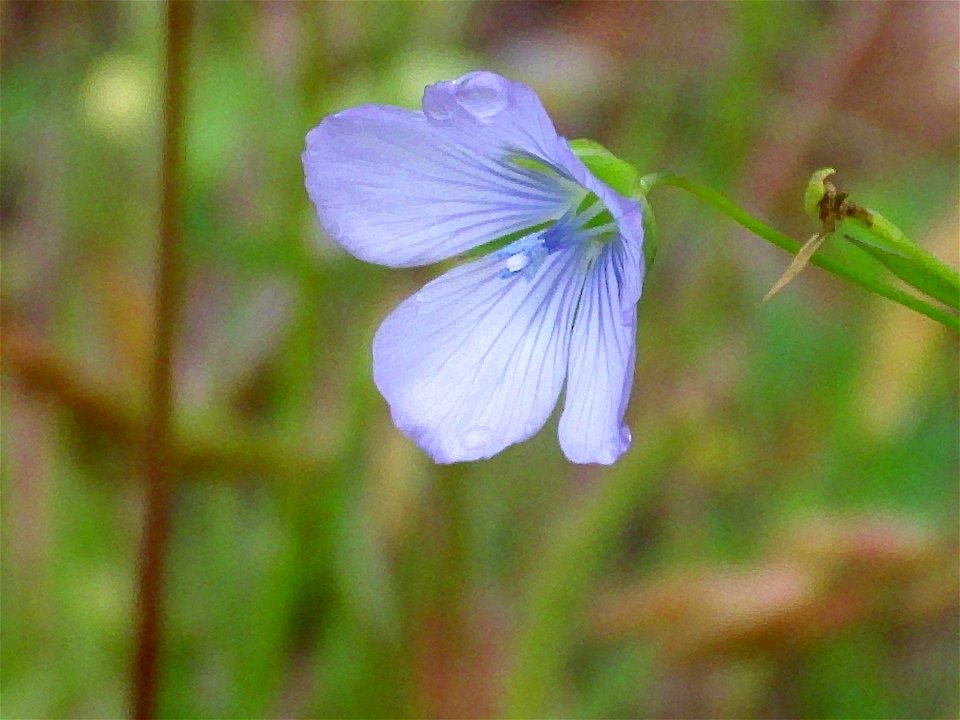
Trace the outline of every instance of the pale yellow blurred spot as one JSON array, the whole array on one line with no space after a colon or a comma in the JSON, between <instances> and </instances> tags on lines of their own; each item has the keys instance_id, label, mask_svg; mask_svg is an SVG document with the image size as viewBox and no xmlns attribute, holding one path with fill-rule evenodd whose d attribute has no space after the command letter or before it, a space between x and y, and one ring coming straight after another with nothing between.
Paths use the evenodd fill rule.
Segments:
<instances>
[{"instance_id":1,"label":"pale yellow blurred spot","mask_svg":"<svg viewBox=\"0 0 960 720\"><path fill-rule=\"evenodd\" d=\"M132 55L111 54L101 57L93 65L81 86L80 99L84 116L89 125L110 137L120 141L127 141L149 130L158 113L159 105L159 95L156 76L148 62Z\"/></svg>"},{"instance_id":2,"label":"pale yellow blurred spot","mask_svg":"<svg viewBox=\"0 0 960 720\"><path fill-rule=\"evenodd\" d=\"M124 618L132 598L132 588L121 573L114 568L104 566L91 570L88 566L82 574L74 575L68 582L70 600L66 609L67 614L87 628L97 628L93 632L101 636L120 637L125 631Z\"/></svg>"},{"instance_id":3,"label":"pale yellow blurred spot","mask_svg":"<svg viewBox=\"0 0 960 720\"><path fill-rule=\"evenodd\" d=\"M864 369L861 377L862 389L857 395L861 400L860 415L865 431L879 438L887 437L895 433L907 423L917 404L923 401L922 389L934 355L945 334L952 332L942 326L900 305L879 300L875 323L864 358ZM958 217L954 213L942 218L931 230L925 244L933 254L955 267L957 262L957 237Z\"/></svg>"}]
</instances>

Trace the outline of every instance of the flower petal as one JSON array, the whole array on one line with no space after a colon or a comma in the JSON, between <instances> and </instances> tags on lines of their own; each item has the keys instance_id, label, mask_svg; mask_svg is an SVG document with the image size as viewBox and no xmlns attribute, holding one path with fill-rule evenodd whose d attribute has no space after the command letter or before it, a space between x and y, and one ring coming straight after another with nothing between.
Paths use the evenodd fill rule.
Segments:
<instances>
[{"instance_id":1,"label":"flower petal","mask_svg":"<svg viewBox=\"0 0 960 720\"><path fill-rule=\"evenodd\" d=\"M473 135L478 132L487 135L489 141L497 143L509 150L521 150L557 166L563 166L565 141L558 143L558 135L544 107L533 89L526 85L487 71L474 71L455 80L435 83L424 90L423 111L431 123L439 127L456 127L459 131Z\"/></svg>"},{"instance_id":2,"label":"flower petal","mask_svg":"<svg viewBox=\"0 0 960 720\"><path fill-rule=\"evenodd\" d=\"M538 101L513 88L497 118L484 123L463 115L439 120L421 113L385 106L361 106L327 117L309 133L303 159L308 193L327 232L348 251L364 260L395 267L427 264L443 259L560 216L569 204L571 182L563 171L545 172L516 163L519 154L544 152L542 159L550 166L563 141L557 137ZM543 115L533 134L522 131L522 123L538 115L530 106L533 100ZM479 99L470 106L478 113Z\"/></svg>"},{"instance_id":3,"label":"flower petal","mask_svg":"<svg viewBox=\"0 0 960 720\"><path fill-rule=\"evenodd\" d=\"M548 257L531 280L519 275L502 278L503 260L492 255L460 266L431 282L396 308L379 328L373 343L374 380L391 407L394 423L436 461L444 463L488 458L510 445L525 439L541 428L555 406L566 373L569 341L576 305L584 280L582 252L559 252Z\"/></svg>"},{"instance_id":4,"label":"flower petal","mask_svg":"<svg viewBox=\"0 0 960 720\"><path fill-rule=\"evenodd\" d=\"M632 387L635 351L636 307L624 311L621 302L621 288L639 282L640 265L634 265L623 243L613 243L604 247L588 272L572 332L564 409L558 427L559 441L565 454L571 462L611 464L630 447L631 435L623 420Z\"/></svg>"}]
</instances>

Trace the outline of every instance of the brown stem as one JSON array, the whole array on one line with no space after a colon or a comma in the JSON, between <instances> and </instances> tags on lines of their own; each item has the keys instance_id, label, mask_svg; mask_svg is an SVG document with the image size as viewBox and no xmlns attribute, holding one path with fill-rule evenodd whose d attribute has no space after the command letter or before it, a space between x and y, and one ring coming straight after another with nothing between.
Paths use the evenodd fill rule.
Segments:
<instances>
[{"instance_id":1,"label":"brown stem","mask_svg":"<svg viewBox=\"0 0 960 720\"><path fill-rule=\"evenodd\" d=\"M0 357L4 373L14 379L22 390L36 396L48 398L67 410L85 430L96 432L108 437L114 444L125 448L141 442L143 421L141 409L121 396L116 382L110 384L83 371L81 367L54 350L35 333L19 327L5 316L0 334Z\"/></svg>"},{"instance_id":2,"label":"brown stem","mask_svg":"<svg viewBox=\"0 0 960 720\"><path fill-rule=\"evenodd\" d=\"M51 399L71 415L75 422L86 431L98 433L120 448L140 448L146 432L141 402L124 394L116 382L108 383L101 377L92 374L49 347L33 333L25 330L4 317L0 340L0 356L4 373L14 379L23 391ZM179 480L206 473L202 479L209 482L243 482L251 477L262 476L290 482L303 477L327 477L327 457L324 451L317 450L314 436L292 437L287 430L251 432L227 423L197 420L176 432L176 422L167 445L172 474Z\"/></svg>"},{"instance_id":3,"label":"brown stem","mask_svg":"<svg viewBox=\"0 0 960 720\"><path fill-rule=\"evenodd\" d=\"M181 238L183 105L189 33L194 6L189 0L169 1L166 6L166 94L162 164L158 270L155 312L155 347L149 380L147 416L143 446L143 471L146 483L146 516L140 550L137 605L139 616L136 654L134 659L132 709L135 718L148 720L157 714L158 671L162 629L161 605L167 546L170 534L172 490L171 454L172 352L179 300L182 286Z\"/></svg>"}]
</instances>

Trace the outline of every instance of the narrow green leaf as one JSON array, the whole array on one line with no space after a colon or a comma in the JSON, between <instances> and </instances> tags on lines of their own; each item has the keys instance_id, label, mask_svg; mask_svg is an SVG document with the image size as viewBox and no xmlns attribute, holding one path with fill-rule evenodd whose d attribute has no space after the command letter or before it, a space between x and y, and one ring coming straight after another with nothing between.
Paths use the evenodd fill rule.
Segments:
<instances>
[{"instance_id":1,"label":"narrow green leaf","mask_svg":"<svg viewBox=\"0 0 960 720\"><path fill-rule=\"evenodd\" d=\"M868 225L856 219L844 221L843 228L845 237L880 262L895 275L909 285L954 309L960 309L960 275L921 247L911 241L894 225L877 213L871 211L872 224Z\"/></svg>"}]
</instances>

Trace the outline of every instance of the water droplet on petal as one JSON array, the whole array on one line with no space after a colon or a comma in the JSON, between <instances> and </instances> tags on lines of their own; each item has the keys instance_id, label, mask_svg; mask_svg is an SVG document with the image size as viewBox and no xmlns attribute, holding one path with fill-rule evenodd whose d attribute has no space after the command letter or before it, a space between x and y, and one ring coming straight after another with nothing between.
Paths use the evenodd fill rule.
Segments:
<instances>
[{"instance_id":1,"label":"water droplet on petal","mask_svg":"<svg viewBox=\"0 0 960 720\"><path fill-rule=\"evenodd\" d=\"M428 106L424 105L424 113L431 119L435 121L441 121L448 120L452 115L451 111L447 107Z\"/></svg>"},{"instance_id":2,"label":"water droplet on petal","mask_svg":"<svg viewBox=\"0 0 960 720\"><path fill-rule=\"evenodd\" d=\"M493 439L493 433L489 428L481 427L476 427L467 431L463 438L462 443L463 447L468 450L477 450L488 444Z\"/></svg>"},{"instance_id":3,"label":"water droplet on petal","mask_svg":"<svg viewBox=\"0 0 960 720\"><path fill-rule=\"evenodd\" d=\"M456 113L456 102L452 96L455 91L455 86L449 82L439 82L425 89L422 105L424 114L432 121L440 122L448 120Z\"/></svg>"},{"instance_id":4,"label":"water droplet on petal","mask_svg":"<svg viewBox=\"0 0 960 720\"><path fill-rule=\"evenodd\" d=\"M456 100L463 109L482 122L488 122L505 109L508 101L502 78L490 73L478 73L464 78L456 89Z\"/></svg>"}]
</instances>

